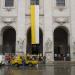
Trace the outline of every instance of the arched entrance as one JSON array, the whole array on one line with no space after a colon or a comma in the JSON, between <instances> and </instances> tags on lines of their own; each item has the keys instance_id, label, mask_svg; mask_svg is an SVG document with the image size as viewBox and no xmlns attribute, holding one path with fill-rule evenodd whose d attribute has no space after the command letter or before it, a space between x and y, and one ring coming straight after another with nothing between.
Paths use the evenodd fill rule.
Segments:
<instances>
[{"instance_id":1,"label":"arched entrance","mask_svg":"<svg viewBox=\"0 0 75 75\"><path fill-rule=\"evenodd\" d=\"M26 53L30 54L34 54L38 55L39 54L43 54L43 34L41 29L39 29L39 44L35 45L32 45L31 42L31 28L29 28L27 32L27 46L26 50L27 48Z\"/></svg>"},{"instance_id":2,"label":"arched entrance","mask_svg":"<svg viewBox=\"0 0 75 75\"><path fill-rule=\"evenodd\" d=\"M61 61L59 60L64 61L69 61L70 59L70 50L68 40L69 40L68 35L68 30L64 27L59 27L55 29L54 32L54 60L59 61L57 60Z\"/></svg>"},{"instance_id":3,"label":"arched entrance","mask_svg":"<svg viewBox=\"0 0 75 75\"><path fill-rule=\"evenodd\" d=\"M15 29L9 26L5 27L4 27L2 31L3 39L2 52L2 53L6 54L4 53L15 53L15 49L16 41L16 33Z\"/></svg>"}]
</instances>

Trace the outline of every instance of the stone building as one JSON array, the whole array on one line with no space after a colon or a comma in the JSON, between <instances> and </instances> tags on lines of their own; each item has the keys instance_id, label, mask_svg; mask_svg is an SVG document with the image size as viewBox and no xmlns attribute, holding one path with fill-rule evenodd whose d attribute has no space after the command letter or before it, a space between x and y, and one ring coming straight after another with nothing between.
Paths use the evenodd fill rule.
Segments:
<instances>
[{"instance_id":1,"label":"stone building","mask_svg":"<svg viewBox=\"0 0 75 75\"><path fill-rule=\"evenodd\" d=\"M15 53L20 52L24 52L26 54L28 53L33 54L37 53L37 54L41 53L44 57L45 55L48 62L51 61L61 60L66 61L75 61L75 29L75 5L74 0L39 0L39 14L40 12L39 19L39 35L40 43L37 45L36 46L31 44L31 27L30 16L31 18L30 9L30 0L0 0L0 52L6 53L7 52ZM37 49L37 51L34 50Z\"/></svg>"}]
</instances>

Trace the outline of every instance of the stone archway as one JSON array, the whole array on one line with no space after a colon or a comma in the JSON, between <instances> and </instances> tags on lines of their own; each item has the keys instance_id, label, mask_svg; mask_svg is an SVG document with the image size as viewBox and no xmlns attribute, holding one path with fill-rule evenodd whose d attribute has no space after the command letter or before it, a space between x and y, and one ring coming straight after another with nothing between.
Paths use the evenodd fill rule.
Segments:
<instances>
[{"instance_id":1,"label":"stone archway","mask_svg":"<svg viewBox=\"0 0 75 75\"><path fill-rule=\"evenodd\" d=\"M64 27L59 27L55 29L54 32L54 60L57 61L69 61L70 59L70 49L68 41L69 39L68 34L68 30Z\"/></svg>"},{"instance_id":2,"label":"stone archway","mask_svg":"<svg viewBox=\"0 0 75 75\"><path fill-rule=\"evenodd\" d=\"M8 53L15 53L16 41L16 32L14 28L10 26L7 26L3 28L2 31L3 40L2 49L2 53L5 53L3 54Z\"/></svg>"},{"instance_id":3,"label":"stone archway","mask_svg":"<svg viewBox=\"0 0 75 75\"><path fill-rule=\"evenodd\" d=\"M38 54L36 55L41 54L43 55L43 33L41 29L39 27L39 44L35 45L32 45L31 42L31 28L29 28L27 32L27 47L26 45L27 49L26 47L26 53L31 54Z\"/></svg>"}]
</instances>

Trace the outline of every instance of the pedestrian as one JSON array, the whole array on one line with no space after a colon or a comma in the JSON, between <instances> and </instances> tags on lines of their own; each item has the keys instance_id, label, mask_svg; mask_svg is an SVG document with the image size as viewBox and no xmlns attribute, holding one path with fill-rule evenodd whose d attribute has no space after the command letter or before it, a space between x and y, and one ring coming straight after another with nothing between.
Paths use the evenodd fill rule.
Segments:
<instances>
[{"instance_id":1,"label":"pedestrian","mask_svg":"<svg viewBox=\"0 0 75 75\"><path fill-rule=\"evenodd\" d=\"M23 67L24 67L26 63L24 57L22 57L22 63Z\"/></svg>"},{"instance_id":2,"label":"pedestrian","mask_svg":"<svg viewBox=\"0 0 75 75\"><path fill-rule=\"evenodd\" d=\"M47 63L46 62L46 56L43 56L43 64Z\"/></svg>"}]
</instances>

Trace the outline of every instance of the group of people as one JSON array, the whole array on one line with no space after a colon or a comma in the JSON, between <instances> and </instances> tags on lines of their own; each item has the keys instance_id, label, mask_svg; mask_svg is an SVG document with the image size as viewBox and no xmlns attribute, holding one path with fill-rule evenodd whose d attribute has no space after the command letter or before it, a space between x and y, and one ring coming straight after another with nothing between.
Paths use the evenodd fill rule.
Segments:
<instances>
[{"instance_id":1,"label":"group of people","mask_svg":"<svg viewBox=\"0 0 75 75\"><path fill-rule=\"evenodd\" d=\"M38 63L42 63L45 64L46 60L46 56L42 56L32 55L27 55L27 59L32 60L38 60L40 62Z\"/></svg>"},{"instance_id":2,"label":"group of people","mask_svg":"<svg viewBox=\"0 0 75 75\"><path fill-rule=\"evenodd\" d=\"M5 56L5 65L11 64L10 63L11 59L13 59L14 55L10 54L11 53L6 53Z\"/></svg>"},{"instance_id":3,"label":"group of people","mask_svg":"<svg viewBox=\"0 0 75 75\"><path fill-rule=\"evenodd\" d=\"M27 59L30 60L38 60L40 62L38 63L45 64L46 61L46 57L44 56L30 55L26 55ZM5 64L7 64L5 65L10 64L11 59L12 59L16 56L9 53L6 53L5 56ZM23 56L23 55L22 54L22 56ZM23 57L22 58L23 60Z\"/></svg>"}]
</instances>

